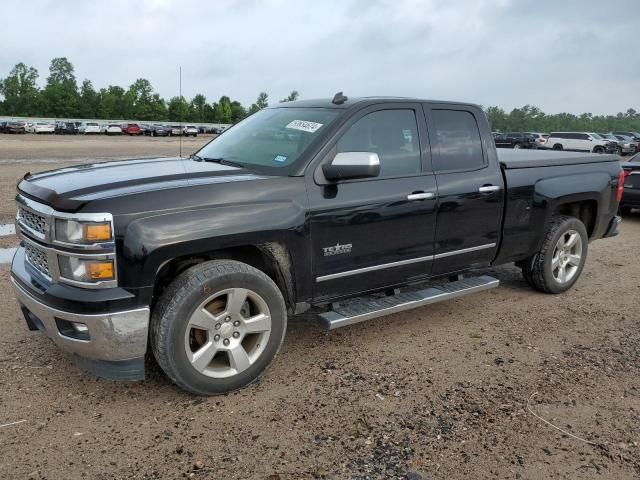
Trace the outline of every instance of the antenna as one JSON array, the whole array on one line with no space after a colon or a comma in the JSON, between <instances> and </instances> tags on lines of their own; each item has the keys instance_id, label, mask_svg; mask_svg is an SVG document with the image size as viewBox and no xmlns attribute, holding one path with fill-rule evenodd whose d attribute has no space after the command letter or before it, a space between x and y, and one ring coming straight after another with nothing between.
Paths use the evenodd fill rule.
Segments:
<instances>
[{"instance_id":1,"label":"antenna","mask_svg":"<svg viewBox=\"0 0 640 480\"><path fill-rule=\"evenodd\" d=\"M347 101L348 97L344 95L342 91L339 92L334 95L332 102L333 103L337 105L340 105Z\"/></svg>"},{"instance_id":2,"label":"antenna","mask_svg":"<svg viewBox=\"0 0 640 480\"><path fill-rule=\"evenodd\" d=\"M179 126L180 130L179 139L179 157L183 157L182 156L181 142L183 134L182 121L182 103L181 80L181 64L179 67Z\"/></svg>"}]
</instances>

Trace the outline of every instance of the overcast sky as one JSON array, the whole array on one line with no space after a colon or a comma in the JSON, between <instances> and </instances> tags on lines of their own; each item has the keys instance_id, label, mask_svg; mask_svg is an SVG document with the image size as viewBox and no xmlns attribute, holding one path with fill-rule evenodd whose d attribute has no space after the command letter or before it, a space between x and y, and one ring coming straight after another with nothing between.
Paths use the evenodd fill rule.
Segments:
<instances>
[{"instance_id":1,"label":"overcast sky","mask_svg":"<svg viewBox=\"0 0 640 480\"><path fill-rule=\"evenodd\" d=\"M44 84L52 57L66 56L75 66L78 83L88 77L97 89L112 84L126 87L139 77L147 78L165 99L178 93L178 66L182 64L184 96L204 93L210 102L225 94L249 106L263 89L274 103L296 88L303 98L329 97L341 89L349 96L390 95L468 101L488 105L498 105L508 110L526 104L537 105L548 113L571 112L615 113L632 107L640 111L640 0L556 1L532 0L458 0L452 1L375 0L332 1L238 0L196 1L178 0L90 1L31 0L3 3L0 57L0 77L4 77L19 60L38 69Z\"/></svg>"}]
</instances>

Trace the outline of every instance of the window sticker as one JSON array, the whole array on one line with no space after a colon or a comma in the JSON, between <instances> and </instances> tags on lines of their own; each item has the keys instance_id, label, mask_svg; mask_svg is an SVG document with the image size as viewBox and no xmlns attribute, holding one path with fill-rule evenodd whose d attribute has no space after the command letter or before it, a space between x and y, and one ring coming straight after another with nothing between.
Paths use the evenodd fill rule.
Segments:
<instances>
[{"instance_id":1,"label":"window sticker","mask_svg":"<svg viewBox=\"0 0 640 480\"><path fill-rule=\"evenodd\" d=\"M299 120L293 120L284 127L290 129L298 130L310 133L314 133L323 126L323 124L309 121Z\"/></svg>"},{"instance_id":2,"label":"window sticker","mask_svg":"<svg viewBox=\"0 0 640 480\"><path fill-rule=\"evenodd\" d=\"M273 161L279 163L285 163L288 157L284 155L278 155L274 157Z\"/></svg>"}]
</instances>

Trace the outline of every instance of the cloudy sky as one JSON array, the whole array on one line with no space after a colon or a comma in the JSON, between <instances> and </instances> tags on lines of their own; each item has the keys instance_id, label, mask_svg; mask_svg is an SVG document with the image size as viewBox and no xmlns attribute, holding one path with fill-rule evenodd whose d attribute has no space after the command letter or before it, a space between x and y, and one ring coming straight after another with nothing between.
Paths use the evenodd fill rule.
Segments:
<instances>
[{"instance_id":1,"label":"cloudy sky","mask_svg":"<svg viewBox=\"0 0 640 480\"><path fill-rule=\"evenodd\" d=\"M533 0L345 0L339 1L239 0L195 1L183 0L88 1L33 0L8 2L2 9L2 41L0 49L0 77L4 77L19 60L37 68L44 83L51 57L65 56L73 62L79 82L88 77L97 89L112 84L128 87L136 78L145 77L166 98L178 94L178 66L182 64L184 96L204 93L210 102L225 94L246 104L253 103L260 90L268 92L273 103L295 88L303 98L330 97L339 89L352 96L392 95L469 101L509 109L531 103L550 113L565 111L572 112L615 113L632 107L640 111L640 5L638 0L559 1Z\"/></svg>"}]
</instances>

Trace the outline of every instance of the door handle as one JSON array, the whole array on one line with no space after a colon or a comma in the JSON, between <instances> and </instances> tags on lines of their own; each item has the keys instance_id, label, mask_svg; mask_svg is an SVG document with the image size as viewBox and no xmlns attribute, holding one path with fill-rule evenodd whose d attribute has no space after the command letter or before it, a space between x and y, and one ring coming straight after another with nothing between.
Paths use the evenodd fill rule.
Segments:
<instances>
[{"instance_id":1,"label":"door handle","mask_svg":"<svg viewBox=\"0 0 640 480\"><path fill-rule=\"evenodd\" d=\"M499 186L491 185L487 185L485 186L479 187L478 192L483 193L488 193L495 192L501 190L501 187Z\"/></svg>"},{"instance_id":2,"label":"door handle","mask_svg":"<svg viewBox=\"0 0 640 480\"><path fill-rule=\"evenodd\" d=\"M434 193L430 192L414 192L416 193L412 193L407 196L407 200L412 201L429 199L433 199L435 197Z\"/></svg>"}]
</instances>

